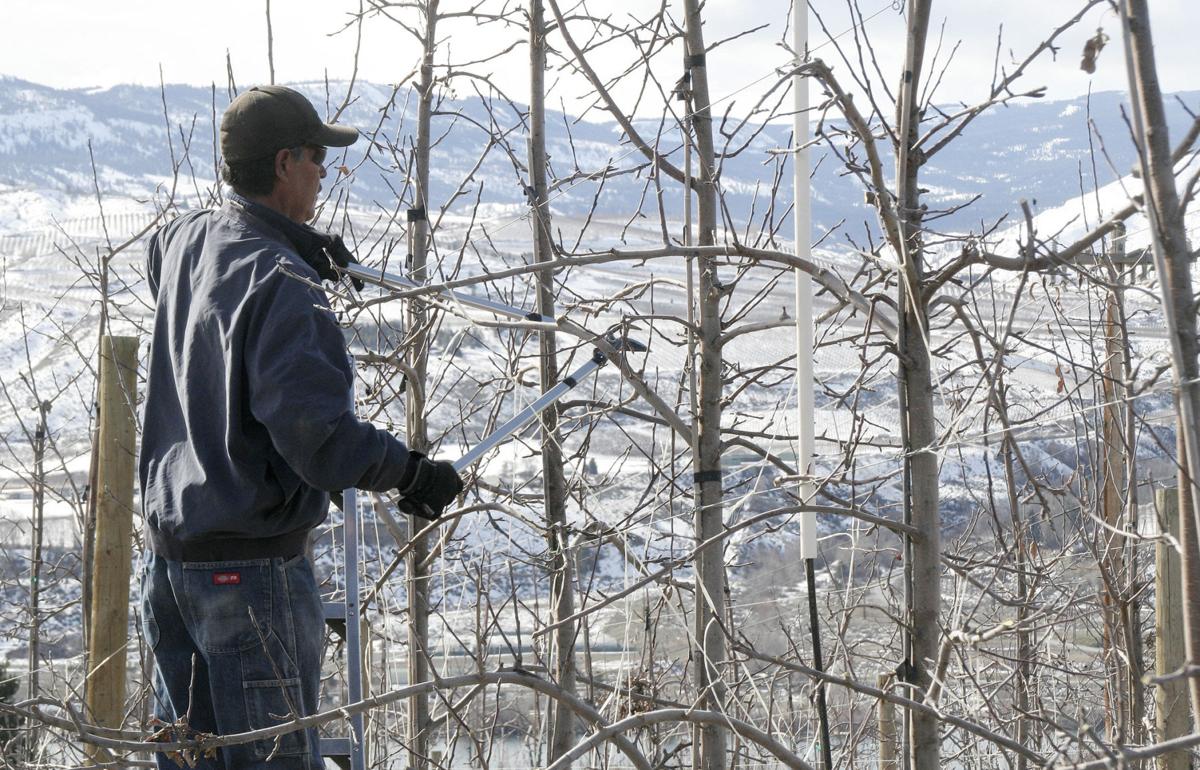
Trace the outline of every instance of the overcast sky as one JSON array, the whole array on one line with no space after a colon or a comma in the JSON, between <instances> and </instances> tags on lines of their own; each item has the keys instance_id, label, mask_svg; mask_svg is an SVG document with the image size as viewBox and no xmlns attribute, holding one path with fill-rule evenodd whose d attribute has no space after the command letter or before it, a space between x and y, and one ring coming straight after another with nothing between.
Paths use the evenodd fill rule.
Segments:
<instances>
[{"instance_id":1,"label":"overcast sky","mask_svg":"<svg viewBox=\"0 0 1200 770\"><path fill-rule=\"evenodd\" d=\"M108 86L123 83L158 84L160 67L167 83L224 84L227 50L240 86L267 81L265 0L0 0L0 25L7 31L0 52L0 73L58 87ZM981 99L990 83L998 31L1003 26L1002 66L1022 57L1081 5L1075 0L935 0L934 45L944 23L942 58L959 42L953 62L938 91L938 102ZM335 34L359 7L359 0L274 0L272 7L277 82L349 78L353 69L354 29ZM757 90L746 86L784 63L787 56L778 44L785 34L788 0L709 0L706 12L708 42L765 23L767 28L719 47L708 59L713 99L737 93L739 104L749 104ZM1070 98L1089 90L1125 90L1119 25L1113 12L1101 7L1063 38L1057 61L1047 56L1025 83L1048 86L1048 98ZM1153 26L1163 87L1169 91L1200 89L1193 43L1200 12L1198 0L1153 0ZM416 42L393 21L377 15L364 23L358 77L387 84L402 78L417 62ZM896 72L903 55L903 19L890 0L861 0L866 30L879 51L886 73ZM519 33L458 22L443 27L451 58L465 62L503 48ZM498 61L470 66L471 71L491 74L511 97L523 101L527 98L525 48L520 47ZM854 48L844 0L815 0L813 7L839 42ZM1099 26L1112 37L1093 76L1078 67L1084 42ZM619 20L657 6L657 0L591 0L592 11L604 9ZM579 105L571 100L587 93L587 86L569 79L559 81L552 101L576 112ZM813 15L809 44L844 73L845 69ZM603 74L616 74L621 55L615 50L594 58ZM673 80L678 56L664 57L663 78ZM627 83L622 92L623 108L633 101L635 84ZM466 8L467 0L442 0L443 10ZM550 44L567 50L554 35Z\"/></svg>"}]
</instances>

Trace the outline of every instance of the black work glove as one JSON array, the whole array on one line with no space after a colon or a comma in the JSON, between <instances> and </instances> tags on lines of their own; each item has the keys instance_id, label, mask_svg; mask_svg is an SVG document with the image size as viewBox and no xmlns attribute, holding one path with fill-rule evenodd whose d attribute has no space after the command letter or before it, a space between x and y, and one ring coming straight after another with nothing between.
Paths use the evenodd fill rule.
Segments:
<instances>
[{"instance_id":1,"label":"black work glove","mask_svg":"<svg viewBox=\"0 0 1200 770\"><path fill-rule=\"evenodd\" d=\"M439 519L446 508L462 491L465 485L450 462L429 460L423 453L411 452L408 468L397 491L401 499L398 506L403 512L432 521Z\"/></svg>"},{"instance_id":2,"label":"black work glove","mask_svg":"<svg viewBox=\"0 0 1200 770\"><path fill-rule=\"evenodd\" d=\"M319 247L313 257L308 260L323 280L337 281L341 278L336 268L346 269L350 264L358 264L357 260L348 249L340 235L332 234L318 234ZM355 288L360 291L365 287L361 279L352 276L351 280Z\"/></svg>"}]
</instances>

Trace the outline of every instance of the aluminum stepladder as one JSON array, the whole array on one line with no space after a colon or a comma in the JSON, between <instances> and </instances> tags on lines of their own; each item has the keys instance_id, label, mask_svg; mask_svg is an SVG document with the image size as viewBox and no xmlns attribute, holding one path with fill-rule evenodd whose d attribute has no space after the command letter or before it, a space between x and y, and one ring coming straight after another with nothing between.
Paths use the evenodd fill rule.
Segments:
<instances>
[{"instance_id":1,"label":"aluminum stepladder","mask_svg":"<svg viewBox=\"0 0 1200 770\"><path fill-rule=\"evenodd\" d=\"M342 493L345 600L338 602L327 601L323 603L325 623L342 636L346 651L346 693L349 704L361 701L363 696L363 677L360 617L359 558L359 516L357 508L358 490L351 488ZM320 742L322 756L332 760L343 770L365 770L364 717L360 712L349 718L350 735L346 737L326 738Z\"/></svg>"},{"instance_id":2,"label":"aluminum stepladder","mask_svg":"<svg viewBox=\"0 0 1200 770\"><path fill-rule=\"evenodd\" d=\"M363 696L363 677L360 616L359 553L358 541L360 528L357 489L346 489L342 495L345 601L323 603L325 620L336 631L341 628L346 650L347 697L350 703L361 701ZM535 419L542 412L607 362L609 357L598 348L593 351L591 358L504 423L452 464L460 474L498 445ZM350 736L321 740L322 755L334 761L344 770L365 770L364 718L362 712L350 716ZM540 314L483 298L444 289L443 294L450 296L458 303L498 315L528 321L554 324L553 320ZM407 278L357 264L352 264L343 271L364 281L398 290L422 288L420 284ZM635 340L608 338L608 342L619 351L645 351L646 347Z\"/></svg>"}]
</instances>

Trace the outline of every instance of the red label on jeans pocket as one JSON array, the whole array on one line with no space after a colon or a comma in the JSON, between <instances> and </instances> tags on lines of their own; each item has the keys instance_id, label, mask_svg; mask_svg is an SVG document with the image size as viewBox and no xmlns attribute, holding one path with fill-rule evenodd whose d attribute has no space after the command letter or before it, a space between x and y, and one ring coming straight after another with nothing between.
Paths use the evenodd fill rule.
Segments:
<instances>
[{"instance_id":1,"label":"red label on jeans pocket","mask_svg":"<svg viewBox=\"0 0 1200 770\"><path fill-rule=\"evenodd\" d=\"M225 571L223 572L214 572L212 575L212 581L213 585L221 586L234 585L240 585L241 579L240 572L232 571Z\"/></svg>"}]
</instances>

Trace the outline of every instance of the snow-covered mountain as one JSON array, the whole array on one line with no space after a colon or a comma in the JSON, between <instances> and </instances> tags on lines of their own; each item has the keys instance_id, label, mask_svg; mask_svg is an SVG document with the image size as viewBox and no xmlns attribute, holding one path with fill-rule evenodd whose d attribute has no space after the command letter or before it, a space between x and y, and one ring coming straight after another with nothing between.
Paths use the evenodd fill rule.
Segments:
<instances>
[{"instance_id":1,"label":"snow-covered mountain","mask_svg":"<svg viewBox=\"0 0 1200 770\"><path fill-rule=\"evenodd\" d=\"M93 161L103 193L139 197L170 181L173 161L181 166L180 196L196 195L191 177L206 183L215 178L214 121L230 100L224 89L177 85L164 87L118 86L100 89L61 90L0 76L0 233L21 231L31 191L93 195ZM970 207L929 224L939 230L963 230L1017 211L1020 199L1029 199L1037 210L1058 206L1092 187L1093 169L1100 184L1112 183L1129 170L1135 156L1120 109L1124 94L1108 92L1065 101L1035 101L992 109L931 159L923 175L930 210L952 208L980 196ZM484 154L487 137L481 126L495 125L505 133L508 148L487 152L468 194L458 200L464 208L478 200L491 210L518 209L524 204L525 106L474 97L441 102L433 134L441 137L432 156L432 201L447 200ZM409 90L360 82L339 121L378 133L375 145L359 141L343 164L354 172L338 184L359 206L393 209L404 182L388 144L404 148L415 129L415 99ZM773 178L783 179L775 221L782 217L791 198L789 171L776 176L774 166L787 156L768 152L790 145L790 125L772 124L765 127L746 126L729 142L720 173L725 200L734 216L764 215ZM630 168L641 159L613 122L576 121L569 115L551 112L547 118L548 150L555 175L562 179L611 167ZM638 210L653 218L660 202L644 170L605 181L567 181L556 190L552 208L560 214L582 215L597 201L600 215L628 217ZM814 222L818 232L844 219L851 224L874 219L857 181L847 176L843 164L819 151L814 159ZM346 83L296 83L326 114L334 113L345 96ZM1199 91L1170 100L1167 111L1176 136L1191 120L1183 106L1200 102ZM677 129L665 133L661 150L682 166ZM664 185L663 206L669 214L681 210L679 185ZM641 120L636 125L647 137L657 133L659 121Z\"/></svg>"},{"instance_id":2,"label":"snow-covered mountain","mask_svg":"<svg viewBox=\"0 0 1200 770\"><path fill-rule=\"evenodd\" d=\"M51 414L52 427L70 447L66 464L73 472L85 472L90 389L78 372L94 350L97 308L92 261L109 243L121 243L154 221L149 195L172 184L171 168L180 165L176 195L184 205L201 205L215 175L213 119L229 100L223 91L185 86L60 90L0 77L0 327L0 367L13 372L31 368L55 388L73 391ZM995 109L931 159L923 177L930 209L954 206L979 196L970 208L928 224L936 229L963 230L1014 212L1024 197L1039 211L1039 233L1074 232L1103 212L1080 211L1080 203L1114 208L1124 203L1122 179L1134 160L1120 111L1121 94L1106 93L1083 99ZM511 146L484 154L489 104L474 98L442 103L435 121L439 140L432 164L433 200L447 200L484 156L472 186L437 230L439 248L453 254L470 238L496 267L527 250L528 226L506 228L524 211L522 107L499 104L494 116ZM369 229L376 212L399 213L405 182L385 144L403 144L414 129L412 95L386 86L361 83L340 121L377 131L377 143L359 142L340 163L353 171L335 184L331 200L349 203L348 225L357 235ZM620 239L648 244L658 238L658 198L642 172L607 179L606 183L563 181L553 199L556 226L578 230L595 200L599 208L583 248L603 248ZM767 151L790 144L789 127L769 124L723 161L721 177L729 212L737 219L754 210L756 228L765 214L789 235L790 170L771 167L788 156ZM550 153L558 178L607 167L630 168L638 159L613 123L572 122L571 117L553 113L548 119ZM816 157L814 183L815 233L844 220L852 230L874 219L857 181L845 176L837 159ZM1028 402L1057 402L1061 362L1046 346L1024 351L1011 385L1028 390ZM791 436L795 420L784 389L779 392L744 391L734 420L745 429L772 425ZM894 387L883 370L859 403L885 456L896 432ZM795 346L785 333L740 336L724 348L727 359L747 368L785 360ZM113 269L128 280L114 324L145 321L149 313L139 275L139 243L122 252ZM817 349L816 376L836 391L852 387L863 364L855 350L829 343ZM570 297L613 297L628 287L628 272L600 265L570 273ZM666 278L654 293L659 313L672 302L671 286L684 286L681 264L644 265L638 276ZM0 438L12 436L15 451L24 446L25 401L0 402ZM819 435L841 441L851 429L847 411L821 396ZM346 85L300 85L328 115L336 111ZM1044 417L1038 440L1056 439L1079 414L1064 406ZM667 381L683 368L682 351L656 344L652 363ZM1149 304L1132 323L1148 356L1158 344ZM1200 102L1198 91L1170 103L1175 133L1191 120L1183 106ZM969 478L987 451L974 446L968 434L960 463ZM788 298L763 304L755 321L775 320L790 303L790 286L781 286ZM515 280L497 288L523 307L530 301L528 284ZM1045 297L1025 303L1021 323L1033 330L1044 311ZM857 255L820 254L849 278L858 267ZM679 184L664 185L663 205L669 216L678 209ZM990 298L1003 316L1010 290L997 278ZM390 248L366 237L362 257L377 259ZM780 198L769 216L769 189L775 178L784 180ZM758 457L746 457L746 484L756 485ZM525 455L496 461L509 474L529 459ZM1018 216L996 232L1015 239ZM658 125L644 120L638 130L653 136ZM1093 172L1103 185L1100 195L1091 195ZM742 459L731 453L728 467L736 474ZM98 181L105 216L101 219L94 187ZM949 483L945 500L968 485ZM784 455L790 449L782 442L769 450ZM946 363L950 369L966 363L960 356ZM679 147L662 147L677 162ZM1079 308L1095 300L1080 293Z\"/></svg>"}]
</instances>

